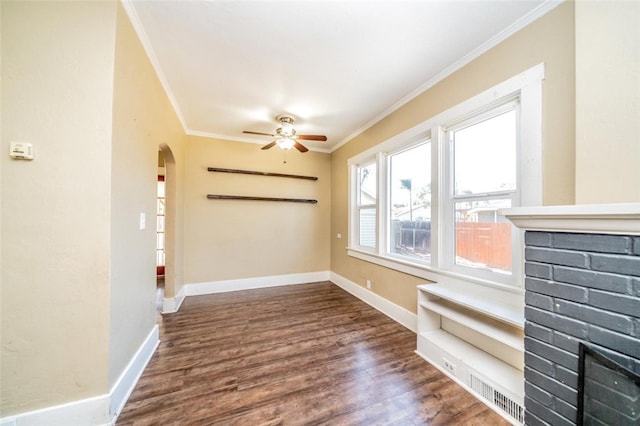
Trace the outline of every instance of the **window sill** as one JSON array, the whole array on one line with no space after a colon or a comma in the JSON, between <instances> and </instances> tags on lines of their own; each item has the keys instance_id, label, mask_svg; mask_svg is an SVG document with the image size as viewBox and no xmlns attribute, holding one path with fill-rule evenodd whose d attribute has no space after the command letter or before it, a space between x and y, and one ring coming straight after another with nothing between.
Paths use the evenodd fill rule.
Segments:
<instances>
[{"instance_id":1,"label":"window sill","mask_svg":"<svg viewBox=\"0 0 640 426\"><path fill-rule=\"evenodd\" d=\"M496 302L502 305L506 305L521 313L523 319L524 299L524 293L522 288L475 278L449 271L445 271L425 265L421 265L394 258L380 256L376 254L353 248L347 248L347 254L352 257L382 266L391 269L428 280L448 289L453 293L458 293L472 304L476 304L478 308L487 306L488 303Z\"/></svg>"}]
</instances>

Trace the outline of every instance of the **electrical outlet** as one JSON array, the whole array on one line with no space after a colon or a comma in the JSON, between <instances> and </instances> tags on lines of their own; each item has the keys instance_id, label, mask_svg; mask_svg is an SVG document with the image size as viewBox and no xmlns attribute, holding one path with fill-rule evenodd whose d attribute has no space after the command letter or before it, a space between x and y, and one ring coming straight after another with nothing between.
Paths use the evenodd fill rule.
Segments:
<instances>
[{"instance_id":1,"label":"electrical outlet","mask_svg":"<svg viewBox=\"0 0 640 426\"><path fill-rule=\"evenodd\" d=\"M454 375L456 374L456 365L454 364L450 361L445 358L443 358L444 368L449 372Z\"/></svg>"},{"instance_id":2,"label":"electrical outlet","mask_svg":"<svg viewBox=\"0 0 640 426\"><path fill-rule=\"evenodd\" d=\"M370 291L371 287L371 282L370 280L366 280L366 285L367 289L369 289Z\"/></svg>"}]
</instances>

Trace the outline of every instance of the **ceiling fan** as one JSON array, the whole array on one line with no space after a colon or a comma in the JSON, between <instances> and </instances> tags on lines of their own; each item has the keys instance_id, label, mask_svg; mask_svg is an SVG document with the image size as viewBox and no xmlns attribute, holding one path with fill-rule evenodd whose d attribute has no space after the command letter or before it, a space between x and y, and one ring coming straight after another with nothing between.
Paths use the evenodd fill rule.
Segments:
<instances>
[{"instance_id":1,"label":"ceiling fan","mask_svg":"<svg viewBox=\"0 0 640 426\"><path fill-rule=\"evenodd\" d=\"M291 115L281 114L276 116L276 120L280 125L273 134L249 131L243 131L243 133L248 134L261 135L274 137L276 139L261 148L261 149L265 150L277 145L284 150L288 150L294 147L302 153L306 152L309 150L297 140L327 141L327 137L323 135L298 135L293 127L295 120Z\"/></svg>"}]
</instances>

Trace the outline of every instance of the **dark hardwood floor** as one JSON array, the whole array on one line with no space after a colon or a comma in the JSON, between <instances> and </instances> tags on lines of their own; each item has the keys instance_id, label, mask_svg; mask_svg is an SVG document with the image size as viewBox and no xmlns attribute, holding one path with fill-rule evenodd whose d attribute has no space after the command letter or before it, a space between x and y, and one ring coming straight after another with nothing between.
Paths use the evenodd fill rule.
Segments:
<instances>
[{"instance_id":1,"label":"dark hardwood floor","mask_svg":"<svg viewBox=\"0 0 640 426\"><path fill-rule=\"evenodd\" d=\"M278 287L187 298L178 313L163 316L160 320L160 344L118 419L117 425L456 425L509 425L506 421L414 353L416 335L330 282Z\"/></svg>"}]
</instances>

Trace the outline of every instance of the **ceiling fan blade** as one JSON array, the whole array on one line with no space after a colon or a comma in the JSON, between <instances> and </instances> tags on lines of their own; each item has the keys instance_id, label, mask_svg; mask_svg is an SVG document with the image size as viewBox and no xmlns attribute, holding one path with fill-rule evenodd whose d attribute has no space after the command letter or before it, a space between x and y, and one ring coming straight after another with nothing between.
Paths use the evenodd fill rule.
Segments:
<instances>
[{"instance_id":1,"label":"ceiling fan blade","mask_svg":"<svg viewBox=\"0 0 640 426\"><path fill-rule=\"evenodd\" d=\"M264 150L268 149L274 146L275 144L276 146L276 141L272 141L272 142L262 147L261 149Z\"/></svg>"},{"instance_id":2,"label":"ceiling fan blade","mask_svg":"<svg viewBox=\"0 0 640 426\"><path fill-rule=\"evenodd\" d=\"M301 140L323 141L327 141L327 137L323 135L296 135L297 138Z\"/></svg>"},{"instance_id":3,"label":"ceiling fan blade","mask_svg":"<svg viewBox=\"0 0 640 426\"><path fill-rule=\"evenodd\" d=\"M297 142L295 142L294 145L295 148L302 153L307 152L308 150L305 146Z\"/></svg>"},{"instance_id":4,"label":"ceiling fan blade","mask_svg":"<svg viewBox=\"0 0 640 426\"><path fill-rule=\"evenodd\" d=\"M243 131L243 133L248 134L261 135L265 136L269 136L274 137L275 135L267 133L258 132L248 131Z\"/></svg>"}]
</instances>

